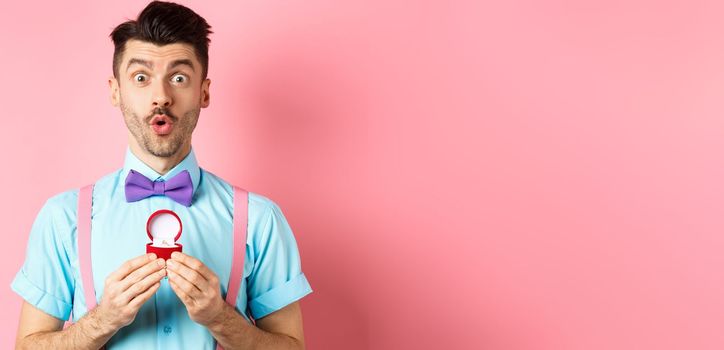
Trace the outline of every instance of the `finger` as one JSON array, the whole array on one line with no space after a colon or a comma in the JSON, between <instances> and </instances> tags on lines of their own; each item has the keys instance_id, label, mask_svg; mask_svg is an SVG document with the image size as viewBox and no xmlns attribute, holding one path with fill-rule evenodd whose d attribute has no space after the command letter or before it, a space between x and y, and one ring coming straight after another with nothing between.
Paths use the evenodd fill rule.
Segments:
<instances>
[{"instance_id":1,"label":"finger","mask_svg":"<svg viewBox=\"0 0 724 350\"><path fill-rule=\"evenodd\" d=\"M166 274L166 270L162 269L158 271L146 276L140 281L132 285L125 291L121 295L122 299L128 302L139 295L143 294L144 292L154 284L160 281Z\"/></svg>"},{"instance_id":2,"label":"finger","mask_svg":"<svg viewBox=\"0 0 724 350\"><path fill-rule=\"evenodd\" d=\"M123 279L120 283L118 288L120 292L127 290L131 286L137 283L147 276L162 269L165 265L165 260L160 258L150 262L139 268L134 271Z\"/></svg>"},{"instance_id":3,"label":"finger","mask_svg":"<svg viewBox=\"0 0 724 350\"><path fill-rule=\"evenodd\" d=\"M194 304L194 299L181 289L174 281L169 278L169 284L174 292L184 304L188 308L193 306Z\"/></svg>"},{"instance_id":4,"label":"finger","mask_svg":"<svg viewBox=\"0 0 724 350\"><path fill-rule=\"evenodd\" d=\"M189 255L185 254L181 252L173 252L172 255L172 261L178 261L192 269L198 272L201 276L207 280L210 280L211 275L215 275L208 267L199 260Z\"/></svg>"},{"instance_id":5,"label":"finger","mask_svg":"<svg viewBox=\"0 0 724 350\"><path fill-rule=\"evenodd\" d=\"M178 287L186 294L190 297L194 299L200 298L202 295L202 291L193 284L187 280L182 276L172 270L167 270L168 275L169 277L169 281L175 283L177 287Z\"/></svg>"},{"instance_id":6,"label":"finger","mask_svg":"<svg viewBox=\"0 0 724 350\"><path fill-rule=\"evenodd\" d=\"M108 276L107 280L112 281L119 281L126 277L129 274L140 267L153 260L156 259L156 255L152 253L142 255L127 261L120 266L117 270L113 272Z\"/></svg>"},{"instance_id":7,"label":"finger","mask_svg":"<svg viewBox=\"0 0 724 350\"><path fill-rule=\"evenodd\" d=\"M129 303L132 308L137 309L143 304L157 291L160 286L160 282L156 282L147 289L142 293L133 298Z\"/></svg>"},{"instance_id":8,"label":"finger","mask_svg":"<svg viewBox=\"0 0 724 350\"><path fill-rule=\"evenodd\" d=\"M167 263L167 269L174 273L179 275L192 284L201 291L207 290L209 288L209 284L207 280L196 271L189 267L184 264L177 261L169 260Z\"/></svg>"}]
</instances>

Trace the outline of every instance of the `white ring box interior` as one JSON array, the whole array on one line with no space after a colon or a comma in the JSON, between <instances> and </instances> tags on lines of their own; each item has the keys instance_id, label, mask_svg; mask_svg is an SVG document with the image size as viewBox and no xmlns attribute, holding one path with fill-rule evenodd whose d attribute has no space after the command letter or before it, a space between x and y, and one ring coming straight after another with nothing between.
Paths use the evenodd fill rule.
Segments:
<instances>
[{"instance_id":1,"label":"white ring box interior","mask_svg":"<svg viewBox=\"0 0 724 350\"><path fill-rule=\"evenodd\" d=\"M178 219L173 215L169 213L160 213L151 219L150 226L150 232L153 238L153 242L152 246L165 248L177 246L174 239L180 231L181 225Z\"/></svg>"}]
</instances>

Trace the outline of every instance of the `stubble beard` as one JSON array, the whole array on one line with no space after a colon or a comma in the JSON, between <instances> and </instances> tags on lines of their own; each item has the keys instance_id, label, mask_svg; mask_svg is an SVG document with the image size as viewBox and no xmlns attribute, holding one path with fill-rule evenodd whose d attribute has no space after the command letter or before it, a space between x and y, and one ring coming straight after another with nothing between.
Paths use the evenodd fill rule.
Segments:
<instances>
[{"instance_id":1,"label":"stubble beard","mask_svg":"<svg viewBox=\"0 0 724 350\"><path fill-rule=\"evenodd\" d=\"M200 108L193 109L186 112L182 118L178 118L172 115L166 110L166 114L173 119L174 123L172 134L163 137L156 135L150 127L148 123L155 114L142 118L130 110L121 99L120 106L127 127L139 145L147 152L157 157L168 158L177 154L186 140L190 140L193 131L197 123L200 111Z\"/></svg>"}]
</instances>

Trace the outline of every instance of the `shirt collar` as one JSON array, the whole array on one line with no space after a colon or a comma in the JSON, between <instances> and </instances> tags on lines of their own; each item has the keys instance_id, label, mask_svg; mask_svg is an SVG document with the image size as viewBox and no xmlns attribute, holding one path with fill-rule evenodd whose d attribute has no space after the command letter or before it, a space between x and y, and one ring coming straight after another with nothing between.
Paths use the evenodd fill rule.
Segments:
<instances>
[{"instance_id":1,"label":"shirt collar","mask_svg":"<svg viewBox=\"0 0 724 350\"><path fill-rule=\"evenodd\" d=\"M192 180L194 195L198 188L200 180L200 170L193 149L191 149L188 155L178 164L164 175L161 175L146 164L133 154L129 147L126 153L122 178L124 182L130 170L134 170L140 173L152 181L166 181L184 170L188 171Z\"/></svg>"}]
</instances>

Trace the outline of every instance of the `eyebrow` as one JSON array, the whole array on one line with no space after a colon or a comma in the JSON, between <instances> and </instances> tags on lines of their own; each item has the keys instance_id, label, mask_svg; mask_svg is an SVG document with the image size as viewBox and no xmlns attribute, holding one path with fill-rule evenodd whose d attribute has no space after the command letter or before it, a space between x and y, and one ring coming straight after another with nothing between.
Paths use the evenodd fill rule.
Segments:
<instances>
[{"instance_id":1,"label":"eyebrow","mask_svg":"<svg viewBox=\"0 0 724 350\"><path fill-rule=\"evenodd\" d=\"M192 71L196 71L195 70L193 63L190 59L180 59L172 61L169 65L169 69L171 69L181 65L185 65L189 67ZM137 58L132 58L128 61L127 70L134 64L138 64L146 67L149 69L153 69L153 63L149 61Z\"/></svg>"},{"instance_id":2,"label":"eyebrow","mask_svg":"<svg viewBox=\"0 0 724 350\"><path fill-rule=\"evenodd\" d=\"M195 71L193 63L190 59L180 59L174 61L169 65L169 69L171 69L181 65L185 65L189 67L192 71Z\"/></svg>"},{"instance_id":3,"label":"eyebrow","mask_svg":"<svg viewBox=\"0 0 724 350\"><path fill-rule=\"evenodd\" d=\"M144 66L148 68L148 69L152 69L153 65L152 63L146 60L135 58L131 58L128 62L126 70L127 70L134 64L139 64Z\"/></svg>"}]
</instances>

